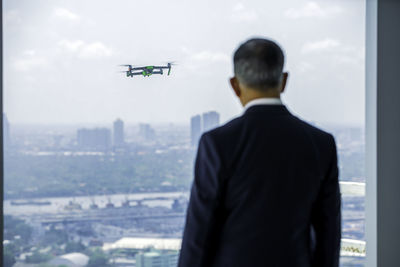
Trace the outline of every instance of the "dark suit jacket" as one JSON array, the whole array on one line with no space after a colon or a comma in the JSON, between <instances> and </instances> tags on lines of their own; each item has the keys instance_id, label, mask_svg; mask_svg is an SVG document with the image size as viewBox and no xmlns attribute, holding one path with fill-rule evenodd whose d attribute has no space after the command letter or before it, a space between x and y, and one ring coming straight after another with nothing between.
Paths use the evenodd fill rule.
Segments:
<instances>
[{"instance_id":1,"label":"dark suit jacket","mask_svg":"<svg viewBox=\"0 0 400 267\"><path fill-rule=\"evenodd\" d=\"M264 267L268 266L291 267L314 266L327 267L338 266L341 232L341 204L339 188L336 145L332 135L314 127L294 116L282 105L257 105L251 107L240 117L235 119L223 126L203 134L200 140L195 167L195 176L193 181L179 260L179 267ZM311 229L315 230L315 240L311 242Z\"/></svg>"}]
</instances>

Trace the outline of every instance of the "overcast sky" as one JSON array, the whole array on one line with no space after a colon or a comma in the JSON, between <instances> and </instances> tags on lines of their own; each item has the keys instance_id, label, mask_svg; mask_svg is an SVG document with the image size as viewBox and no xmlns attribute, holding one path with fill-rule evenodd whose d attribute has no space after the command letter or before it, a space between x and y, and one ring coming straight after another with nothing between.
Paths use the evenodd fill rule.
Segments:
<instances>
[{"instance_id":1,"label":"overcast sky","mask_svg":"<svg viewBox=\"0 0 400 267\"><path fill-rule=\"evenodd\" d=\"M286 55L285 69L290 73L287 90L282 99L292 112L309 121L320 123L351 124L362 125L364 120L364 41L365 5L364 0L332 1L271 0L221 1L190 1L170 0L166 1L42 0L7 0L3 2L4 36L4 106L10 123L68 124L73 123L110 123L118 117L129 123L142 122L189 122L191 116L211 110L219 111L223 122L241 114L242 109L229 86L228 80L233 72L231 56L240 43L251 37L258 36L272 38L282 46ZM164 63L168 61L175 61L180 64L173 68L171 75L126 78L117 64L149 65Z\"/></svg>"}]
</instances>

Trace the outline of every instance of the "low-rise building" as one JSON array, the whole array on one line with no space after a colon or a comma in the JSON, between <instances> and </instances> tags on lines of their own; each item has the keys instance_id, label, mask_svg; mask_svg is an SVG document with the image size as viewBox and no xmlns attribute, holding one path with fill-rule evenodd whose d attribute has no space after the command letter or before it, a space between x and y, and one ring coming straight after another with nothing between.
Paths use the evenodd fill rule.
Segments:
<instances>
[{"instance_id":1,"label":"low-rise building","mask_svg":"<svg viewBox=\"0 0 400 267\"><path fill-rule=\"evenodd\" d=\"M178 263L178 259L179 253L176 251L169 251L149 250L151 251L138 253L136 256L136 267L176 267Z\"/></svg>"}]
</instances>

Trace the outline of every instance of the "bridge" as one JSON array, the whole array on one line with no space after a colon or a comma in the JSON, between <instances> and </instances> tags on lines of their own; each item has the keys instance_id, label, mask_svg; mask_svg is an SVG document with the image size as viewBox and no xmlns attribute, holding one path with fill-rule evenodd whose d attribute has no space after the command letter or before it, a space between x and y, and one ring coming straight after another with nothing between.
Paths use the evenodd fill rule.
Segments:
<instances>
[{"instance_id":1,"label":"bridge","mask_svg":"<svg viewBox=\"0 0 400 267\"><path fill-rule=\"evenodd\" d=\"M186 215L182 212L178 213L173 213L151 214L145 215L147 214L141 215L129 215L121 213L120 215L106 216L110 214L104 214L98 213L100 214L87 215L81 214L57 215L51 216L51 215L44 217L34 219L39 222L43 225L60 224L59 223L65 224L78 223L84 223L114 221L138 220L155 219L181 218L182 218Z\"/></svg>"}]
</instances>

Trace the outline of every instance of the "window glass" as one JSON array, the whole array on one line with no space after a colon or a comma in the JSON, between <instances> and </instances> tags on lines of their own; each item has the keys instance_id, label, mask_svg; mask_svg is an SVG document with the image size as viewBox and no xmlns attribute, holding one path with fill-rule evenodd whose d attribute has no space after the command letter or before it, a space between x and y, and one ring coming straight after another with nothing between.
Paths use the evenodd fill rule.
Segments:
<instances>
[{"instance_id":1,"label":"window glass","mask_svg":"<svg viewBox=\"0 0 400 267\"><path fill-rule=\"evenodd\" d=\"M203 132L223 124L242 113L242 109L227 81L232 75L232 53L242 41L255 36L267 37L277 41L285 51L286 59L285 69L289 72L288 85L282 99L291 112L303 119L334 134L338 148L343 206L342 265L363 266L365 257L364 216L364 52L365 1L305 1L301 0L269 1L124 1L3 0L4 54L4 117L5 165L4 196L5 227L4 232L5 255L10 262L45 263L56 266L71 261L100 267L106 262L128 266L141 266L152 258L176 266L193 172L193 163L199 138Z\"/></svg>"}]
</instances>

